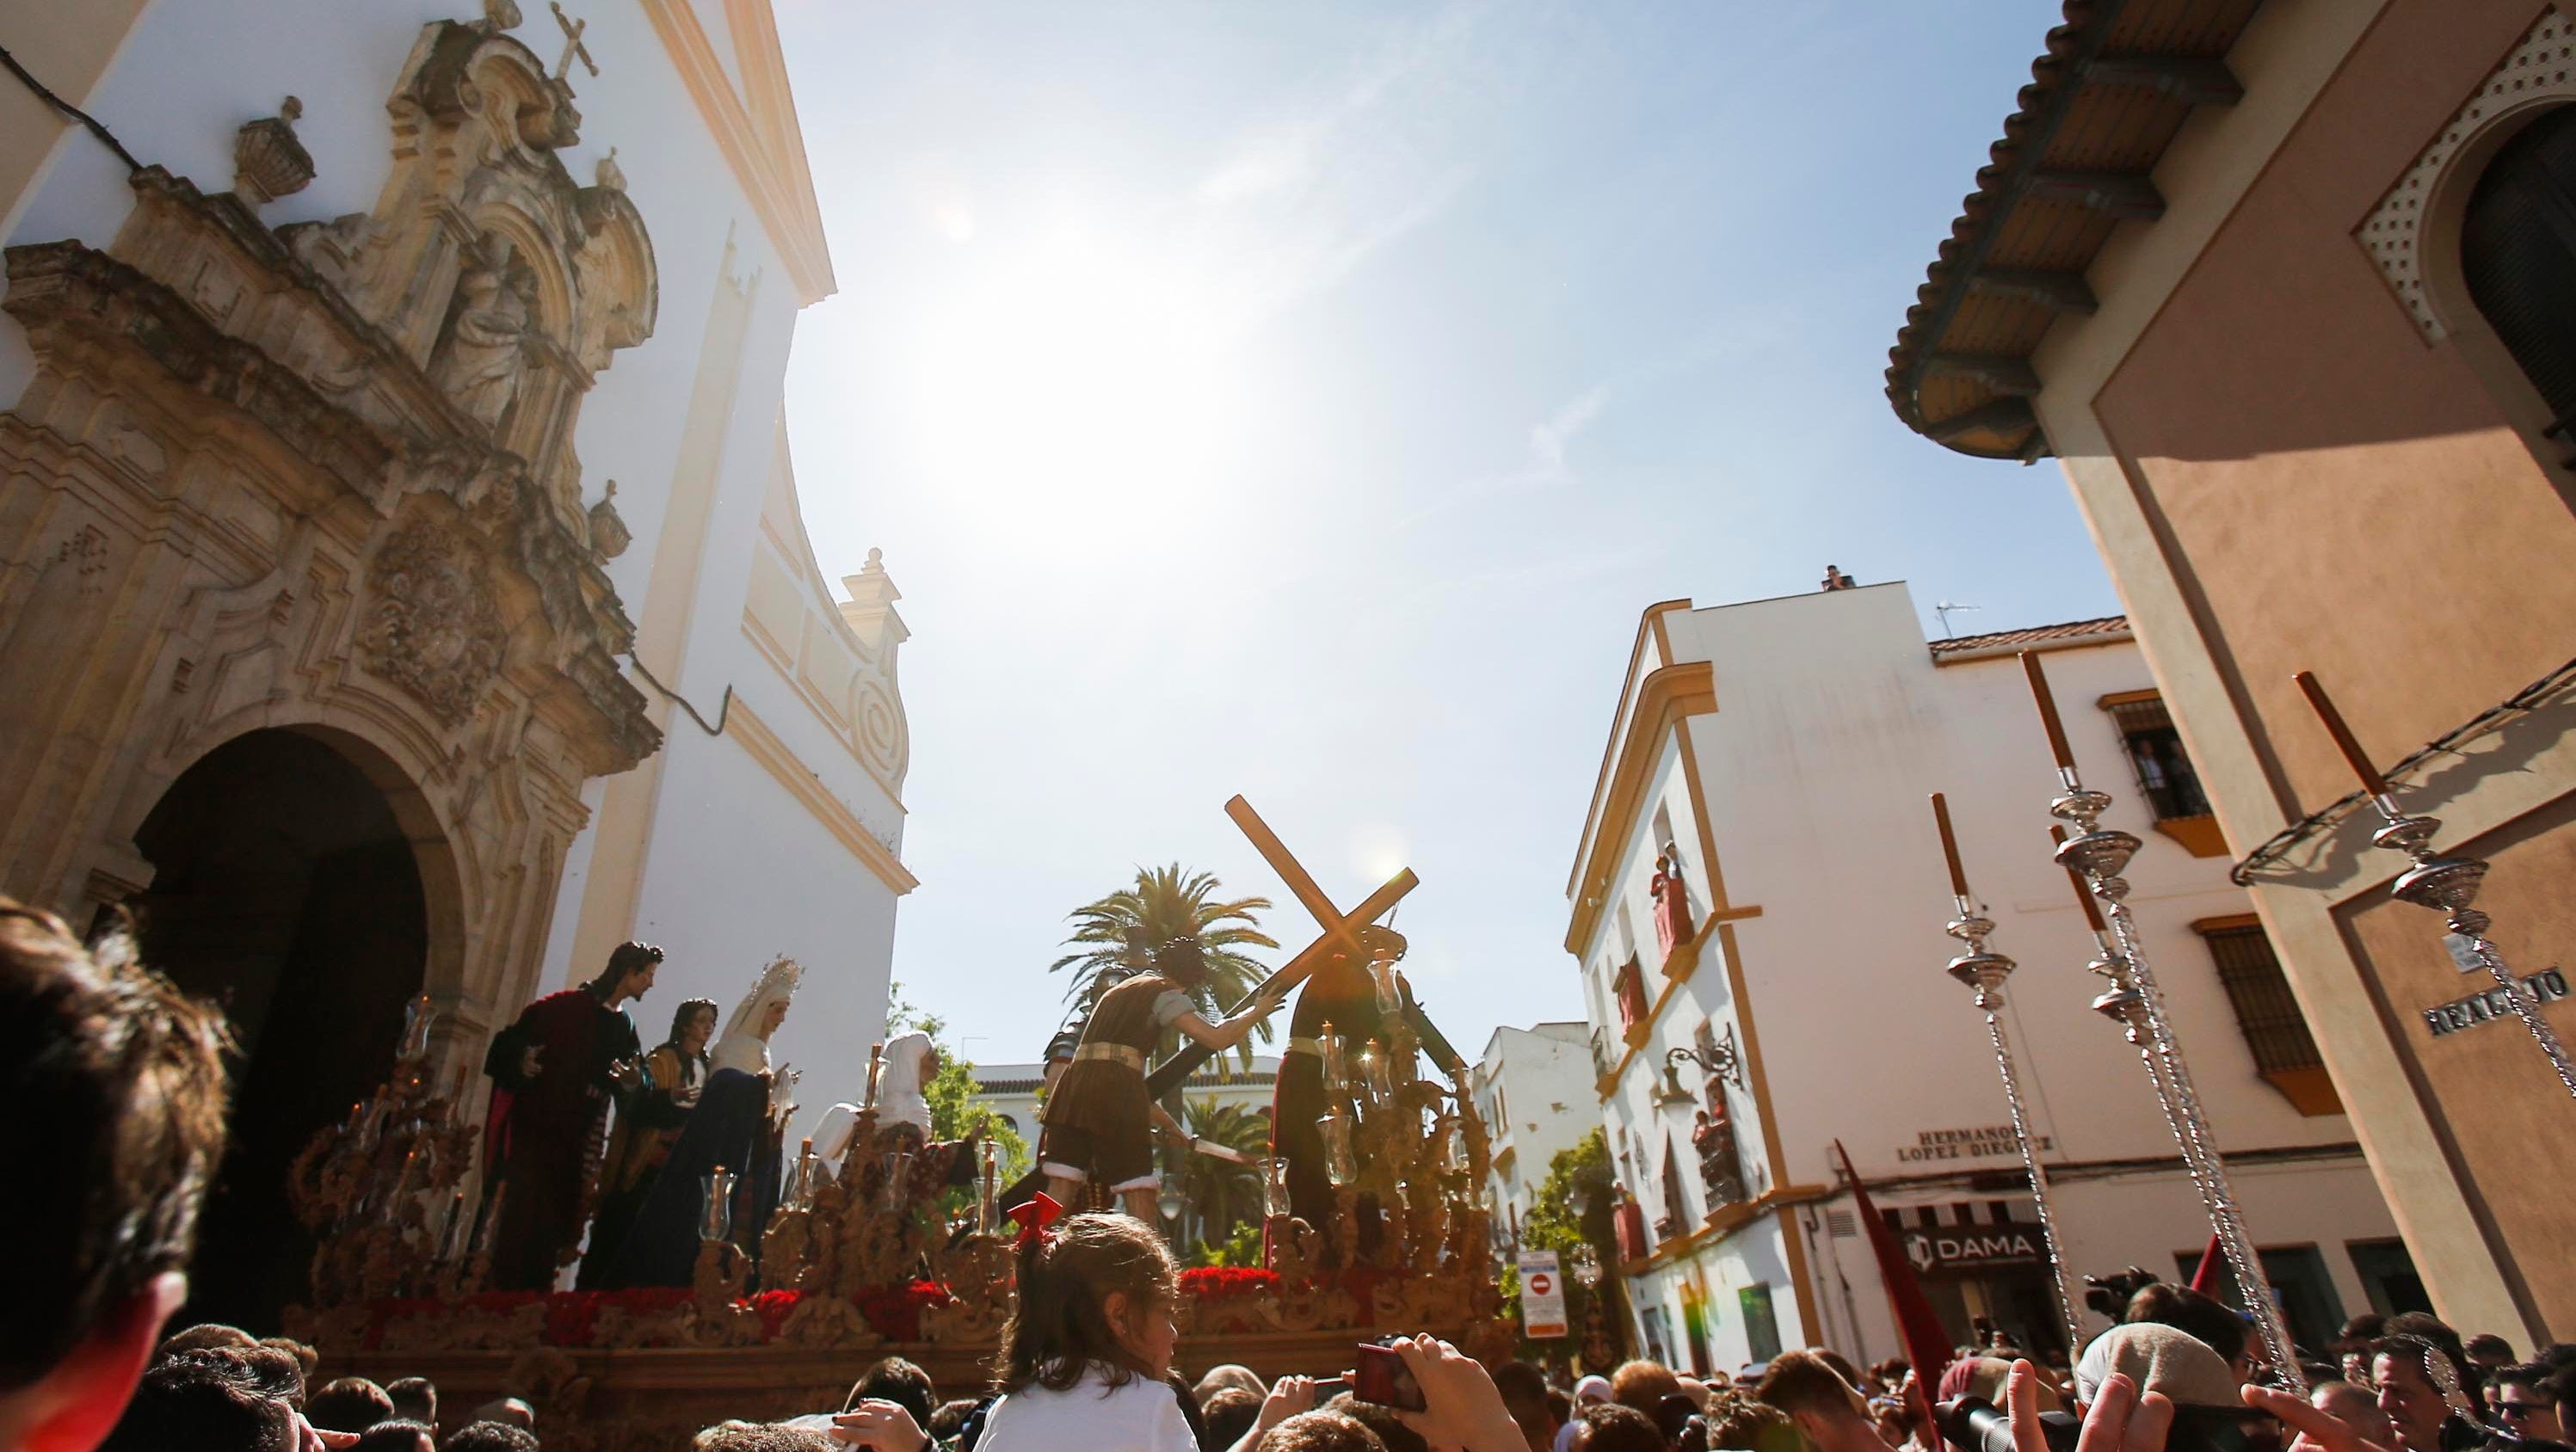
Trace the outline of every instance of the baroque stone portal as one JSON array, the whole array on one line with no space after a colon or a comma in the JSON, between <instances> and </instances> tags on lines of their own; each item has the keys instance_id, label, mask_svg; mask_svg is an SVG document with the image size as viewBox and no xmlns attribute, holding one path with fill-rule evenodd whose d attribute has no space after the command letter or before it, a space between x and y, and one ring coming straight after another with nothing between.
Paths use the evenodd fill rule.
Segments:
<instances>
[{"instance_id":1,"label":"baroque stone portal","mask_svg":"<svg viewBox=\"0 0 2576 1452\"><path fill-rule=\"evenodd\" d=\"M132 175L136 207L109 246L71 239L8 249L6 308L26 326L40 370L16 408L0 416L0 889L75 910L125 901L153 881L135 833L177 777L219 745L265 727L307 732L346 756L386 795L417 860L430 915L426 987L446 1015L441 1047L460 1053L533 989L566 846L584 824L583 780L631 768L660 744L641 697L618 669L634 630L596 555L572 428L595 373L654 331L657 285L652 244L613 167L577 186L556 155L579 134L572 90L494 18L424 28L389 99L393 173L371 212L270 230L252 208L274 185L214 193L151 165Z\"/></svg>"}]
</instances>

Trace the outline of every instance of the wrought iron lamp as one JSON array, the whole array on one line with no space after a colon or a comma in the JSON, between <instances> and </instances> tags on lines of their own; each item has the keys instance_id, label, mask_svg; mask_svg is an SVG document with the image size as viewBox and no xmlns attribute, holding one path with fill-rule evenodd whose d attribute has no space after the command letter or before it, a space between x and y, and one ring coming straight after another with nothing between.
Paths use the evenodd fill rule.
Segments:
<instances>
[{"instance_id":1,"label":"wrought iron lamp","mask_svg":"<svg viewBox=\"0 0 2576 1452\"><path fill-rule=\"evenodd\" d=\"M2446 914L2446 943L2460 972L2486 971L2547 1059L2564 1089L2576 1099L2576 1061L2539 1012L2537 996L2515 979L2486 933L2491 917L2473 906L2490 866L2483 858L2437 856L2429 842L2442 826L2439 818L2406 815L2397 807L2385 777L2373 764L2312 672L2300 671L2293 677L2369 796L2385 824L2372 838L2373 845L2405 853L2414 865L2391 886L2391 894L2401 900Z\"/></svg>"}]
</instances>

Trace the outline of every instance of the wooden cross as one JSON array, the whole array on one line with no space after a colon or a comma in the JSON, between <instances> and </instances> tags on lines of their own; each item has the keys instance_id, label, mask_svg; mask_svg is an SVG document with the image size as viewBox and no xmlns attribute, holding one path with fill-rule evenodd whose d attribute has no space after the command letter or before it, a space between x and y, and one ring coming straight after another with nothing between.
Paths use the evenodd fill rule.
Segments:
<instances>
[{"instance_id":1,"label":"wooden cross","mask_svg":"<svg viewBox=\"0 0 2576 1452\"><path fill-rule=\"evenodd\" d=\"M567 40L566 50L559 62L555 79L561 80L568 76L570 65L577 56L592 76L598 77L600 70L586 48L582 38L587 26L586 19L577 20L568 16L559 0L550 0L550 6L559 26L565 33Z\"/></svg>"},{"instance_id":2,"label":"wooden cross","mask_svg":"<svg viewBox=\"0 0 2576 1452\"><path fill-rule=\"evenodd\" d=\"M1262 982L1255 992L1280 996L1309 976L1337 951L1366 952L1359 935L1418 885L1418 878L1409 868L1400 871L1347 914L1340 911L1242 796L1236 795L1223 808L1324 930L1320 936ZM1214 1052L1187 1042L1181 1050L1157 1065L1148 1078L1149 1092L1158 1097L1182 1081Z\"/></svg>"}]
</instances>

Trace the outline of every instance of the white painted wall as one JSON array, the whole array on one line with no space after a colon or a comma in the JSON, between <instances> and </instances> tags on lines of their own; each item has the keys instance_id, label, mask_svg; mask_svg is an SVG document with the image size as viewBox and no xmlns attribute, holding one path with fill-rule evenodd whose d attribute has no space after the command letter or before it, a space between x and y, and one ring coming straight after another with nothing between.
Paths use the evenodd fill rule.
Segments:
<instances>
[{"instance_id":1,"label":"white painted wall","mask_svg":"<svg viewBox=\"0 0 2576 1452\"><path fill-rule=\"evenodd\" d=\"M1506 1239L1533 1207L1554 1156L1573 1147L1600 1125L1592 1064L1586 1040L1590 1025L1576 1021L1541 1023L1525 1029L1506 1026L1496 1029L1472 1070L1472 1088L1489 1131L1494 1166L1488 1180L1495 1197L1497 1234Z\"/></svg>"},{"instance_id":2,"label":"white painted wall","mask_svg":"<svg viewBox=\"0 0 2576 1452\"><path fill-rule=\"evenodd\" d=\"M2131 1046L2087 1005L2103 984L2081 970L2092 944L2046 836L2056 779L2019 664L2012 656L1935 666L1904 585L1890 585L1675 612L1664 617L1676 662L1711 661L1719 709L1686 720L1731 905L1762 910L1733 928L1750 1014L1760 1038L1788 1186L1836 1184L1829 1146L1839 1137L1884 1207L1986 1200L2007 1193L1903 1184L1926 1171L2017 1170L2010 1157L1928 1164L1899 1157L1924 1132L2008 1123L1981 1016L1942 967L1960 948L1941 931L1952 909L1927 793L1947 793L1971 884L1999 925L1992 948L2019 960L2007 1013L2037 1131L2054 1139L2053 1166L2173 1157L2174 1147ZM2128 873L2146 944L2222 1148L2238 1154L2349 1145L2353 1134L2342 1116L2305 1118L2259 1076L2194 920L2250 912L2223 858L2197 858L2155 830L2100 696L2154 685L2135 645L2120 643L2043 656L2086 782L2117 798L2103 822L2145 840ZM1665 1050L1690 1045L1699 1022L1738 1014L1716 936L1695 974L1674 997L1601 1110L1613 1147L1638 1146L1629 1184L1652 1222L1661 1208L1662 1144L1672 1140L1692 1215L1706 1213L1688 1138L1691 1107L1654 1105ZM2237 1187L2258 1244L2317 1244L2349 1315L2367 1307L2343 1244L2396 1233L2356 1152L2244 1170ZM2063 1197L2070 1259L2081 1269L2107 1271L2134 1262L2172 1275L2176 1250L2198 1250L2208 1232L2179 1170L2071 1183ZM1808 1245L1821 1324L1802 1333L1785 1283L1775 1299L1784 1345L1852 1334L1829 1263L1855 1284L1860 1355L1893 1352L1882 1291L1863 1240ZM1666 742L1614 883L1654 958L1645 894L1657 802L1670 809L1697 914L1707 910L1706 878L1675 745ZM1683 1277L1707 1274L1721 1363L1743 1344L1715 1280L1757 1278L1780 1263L1776 1222L1767 1220L1631 1285L1642 1306L1669 1296L1675 1326ZM1590 1011L1620 1049L1607 976L1622 958L1615 911L1606 911L1581 956ZM1761 1193L1766 1153L1750 1097L1729 1095L1752 1194ZM1649 964L1648 999L1663 986Z\"/></svg>"},{"instance_id":3,"label":"white painted wall","mask_svg":"<svg viewBox=\"0 0 2576 1452\"><path fill-rule=\"evenodd\" d=\"M682 668L668 683L714 720L728 686L753 708L879 840L901 847L903 811L744 638L740 625L797 313L795 288L641 6L569 6L589 20L583 39L602 74L571 68L583 140L558 156L582 185L612 147L652 239L660 284L655 335L616 355L584 400L575 438L590 502L611 478L634 544L607 568L631 616L641 621L711 304L725 277L750 291L750 317L701 557ZM800 1097L810 1110L861 1093L869 1043L882 1033L896 898L731 739L708 737L675 709L664 748L662 799L646 854L636 932L673 955L636 1017L647 1044L659 1041L677 1000L705 995L730 1008L773 953L798 956L808 976L774 1052L806 1070ZM478 14L474 0L158 0L146 9L87 107L134 154L218 193L232 187L234 130L296 94L305 106L296 131L319 168L311 186L262 210L270 226L371 211L392 168L386 101L424 24ZM83 132L72 131L34 187L8 244L74 238L106 248L134 204L121 163ZM576 982L599 966L568 961L597 827L575 839L566 861L540 989ZM22 328L0 313L0 401L16 400L32 371ZM553 68L564 39L546 6L524 2L525 21L514 33ZM721 4L696 6L729 69L737 70ZM807 579L809 605L838 619L824 586ZM596 813L606 783L591 782L583 795Z\"/></svg>"}]
</instances>

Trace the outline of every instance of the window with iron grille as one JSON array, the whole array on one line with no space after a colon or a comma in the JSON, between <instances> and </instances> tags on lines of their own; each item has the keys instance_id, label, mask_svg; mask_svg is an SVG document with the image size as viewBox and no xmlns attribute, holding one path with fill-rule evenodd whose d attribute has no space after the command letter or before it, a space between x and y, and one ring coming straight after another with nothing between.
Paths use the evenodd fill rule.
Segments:
<instances>
[{"instance_id":1,"label":"window with iron grille","mask_svg":"<svg viewBox=\"0 0 2576 1452\"><path fill-rule=\"evenodd\" d=\"M2118 726L2139 787L2159 822L2208 815L2211 809L2178 734L2161 699L2149 692L2130 698L2110 697L2103 702Z\"/></svg>"},{"instance_id":2,"label":"window with iron grille","mask_svg":"<svg viewBox=\"0 0 2576 1452\"><path fill-rule=\"evenodd\" d=\"M2219 976L2259 1070L2267 1075L2322 1068L2321 1056L2274 953L2260 925L2231 923L2197 925L2215 961Z\"/></svg>"}]
</instances>

